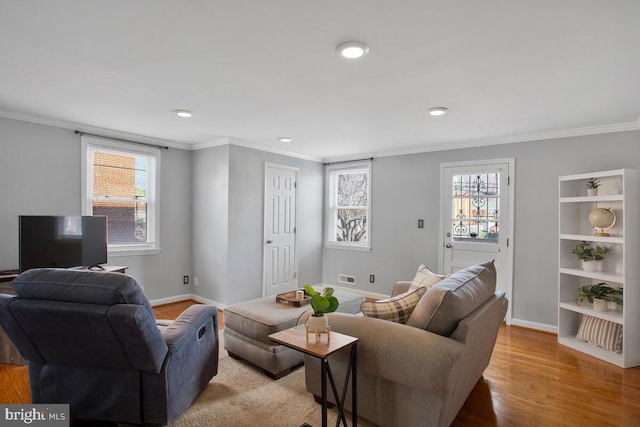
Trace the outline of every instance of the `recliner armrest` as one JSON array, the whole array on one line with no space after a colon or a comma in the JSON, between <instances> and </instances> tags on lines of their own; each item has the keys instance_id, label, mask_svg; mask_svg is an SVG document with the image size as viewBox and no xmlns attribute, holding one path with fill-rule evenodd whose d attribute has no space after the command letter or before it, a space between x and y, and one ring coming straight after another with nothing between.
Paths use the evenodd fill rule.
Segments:
<instances>
[{"instance_id":1,"label":"recliner armrest","mask_svg":"<svg viewBox=\"0 0 640 427\"><path fill-rule=\"evenodd\" d=\"M175 320L161 331L161 333L167 344L170 352L174 353L180 350L181 347L194 338L198 340L202 337L206 328L210 327L216 330L218 326L218 311L216 307L202 304L198 304L189 307Z\"/></svg>"}]
</instances>

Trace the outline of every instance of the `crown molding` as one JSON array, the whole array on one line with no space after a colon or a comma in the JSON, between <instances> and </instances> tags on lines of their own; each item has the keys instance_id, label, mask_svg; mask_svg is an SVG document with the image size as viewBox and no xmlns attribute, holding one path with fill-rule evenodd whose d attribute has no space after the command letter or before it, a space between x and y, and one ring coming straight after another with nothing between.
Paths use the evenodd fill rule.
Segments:
<instances>
[{"instance_id":1,"label":"crown molding","mask_svg":"<svg viewBox=\"0 0 640 427\"><path fill-rule=\"evenodd\" d=\"M640 117L637 121L569 129L557 130L500 137L474 140L462 140L415 146L401 149L376 152L370 152L338 157L324 158L324 162L347 161L354 158L367 157L386 157L459 149L524 142L531 142L542 141L552 139L558 139L601 134L614 133L640 130Z\"/></svg>"},{"instance_id":2,"label":"crown molding","mask_svg":"<svg viewBox=\"0 0 640 427\"><path fill-rule=\"evenodd\" d=\"M108 138L116 138L141 142L156 145L169 147L179 149L190 150L190 144L183 143L131 133L109 129L68 121L7 110L0 109L0 117L6 118L71 130L76 130L87 133L98 134L103 137Z\"/></svg>"},{"instance_id":3,"label":"crown molding","mask_svg":"<svg viewBox=\"0 0 640 427\"><path fill-rule=\"evenodd\" d=\"M229 143L229 137L216 137L216 138L203 142L190 144L189 150L197 150L215 147L219 146L228 145Z\"/></svg>"},{"instance_id":4,"label":"crown molding","mask_svg":"<svg viewBox=\"0 0 640 427\"><path fill-rule=\"evenodd\" d=\"M322 158L283 150L267 147L252 143L242 140L234 138L229 138L230 144L244 147L257 150L285 156L290 157L321 163L322 162Z\"/></svg>"},{"instance_id":5,"label":"crown molding","mask_svg":"<svg viewBox=\"0 0 640 427\"><path fill-rule=\"evenodd\" d=\"M322 158L313 156L305 155L285 150L275 149L270 147L264 146L239 139L231 137L221 137L202 143L191 144L191 150L197 150L226 145L234 145L280 155L316 162L322 162Z\"/></svg>"},{"instance_id":6,"label":"crown molding","mask_svg":"<svg viewBox=\"0 0 640 427\"><path fill-rule=\"evenodd\" d=\"M419 145L393 150L387 150L376 152L363 152L346 156L330 157L317 157L269 147L230 137L217 137L208 141L190 144L98 127L40 116L0 109L0 117L18 120L83 132L101 134L101 136L132 140L174 148L188 150L196 150L225 145L235 145L257 150L300 159L317 162L328 162L345 161L363 157L387 157L431 152L524 142L531 142L601 134L640 130L640 117L636 121L578 128L557 130L500 137L474 140L470 139Z\"/></svg>"}]
</instances>

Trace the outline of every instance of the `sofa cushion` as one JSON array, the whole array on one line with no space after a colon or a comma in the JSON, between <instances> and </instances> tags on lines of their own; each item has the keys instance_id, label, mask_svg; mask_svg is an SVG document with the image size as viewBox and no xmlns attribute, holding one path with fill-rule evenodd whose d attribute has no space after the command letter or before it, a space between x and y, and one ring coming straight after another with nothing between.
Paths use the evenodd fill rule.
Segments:
<instances>
[{"instance_id":1,"label":"sofa cushion","mask_svg":"<svg viewBox=\"0 0 640 427\"><path fill-rule=\"evenodd\" d=\"M375 301L366 301L361 304L360 309L365 316L378 318L404 324L406 322L421 298L427 291L426 287L421 287L414 290L403 293L393 297Z\"/></svg>"},{"instance_id":2,"label":"sofa cushion","mask_svg":"<svg viewBox=\"0 0 640 427\"><path fill-rule=\"evenodd\" d=\"M620 353L622 350L622 325L603 319L587 315L584 315L581 322L577 335L577 340L589 343L600 347L606 350Z\"/></svg>"},{"instance_id":3,"label":"sofa cushion","mask_svg":"<svg viewBox=\"0 0 640 427\"><path fill-rule=\"evenodd\" d=\"M429 289L448 276L434 273L426 266L423 264L421 264L408 290L414 290L420 287L425 287Z\"/></svg>"},{"instance_id":4,"label":"sofa cushion","mask_svg":"<svg viewBox=\"0 0 640 427\"><path fill-rule=\"evenodd\" d=\"M493 261L487 263L473 266L455 272L427 291L419 301L408 320L407 325L418 327L443 336L449 336L456 328L459 322L485 302L495 293L496 285L496 271Z\"/></svg>"}]
</instances>

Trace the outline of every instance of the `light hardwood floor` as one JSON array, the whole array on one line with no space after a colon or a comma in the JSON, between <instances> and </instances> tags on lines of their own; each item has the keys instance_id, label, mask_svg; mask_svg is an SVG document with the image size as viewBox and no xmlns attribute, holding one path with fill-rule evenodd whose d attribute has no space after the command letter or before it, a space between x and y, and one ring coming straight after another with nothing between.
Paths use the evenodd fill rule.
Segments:
<instances>
[{"instance_id":1,"label":"light hardwood floor","mask_svg":"<svg viewBox=\"0 0 640 427\"><path fill-rule=\"evenodd\" d=\"M511 326L503 326L500 330L495 349L489 366L467 400L454 422L453 427L474 427L497 426L503 427L524 426L640 426L640 368L623 369L557 344L555 335ZM28 403L30 399L26 367L0 364L0 403ZM174 318L194 301L189 301L154 307L157 318Z\"/></svg>"}]
</instances>

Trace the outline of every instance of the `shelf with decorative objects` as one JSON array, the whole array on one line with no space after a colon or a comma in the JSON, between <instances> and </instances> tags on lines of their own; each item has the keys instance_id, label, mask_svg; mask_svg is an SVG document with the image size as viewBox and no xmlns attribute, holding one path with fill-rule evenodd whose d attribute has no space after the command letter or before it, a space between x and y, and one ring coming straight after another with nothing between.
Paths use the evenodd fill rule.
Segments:
<instances>
[{"instance_id":1,"label":"shelf with decorative objects","mask_svg":"<svg viewBox=\"0 0 640 427\"><path fill-rule=\"evenodd\" d=\"M640 334L635 333L640 326L640 265L637 261L637 255L640 251L640 233L634 232L629 225L640 221L640 171L633 169L616 170L564 176L559 177L559 207L558 342L624 368L640 366Z\"/></svg>"}]
</instances>

